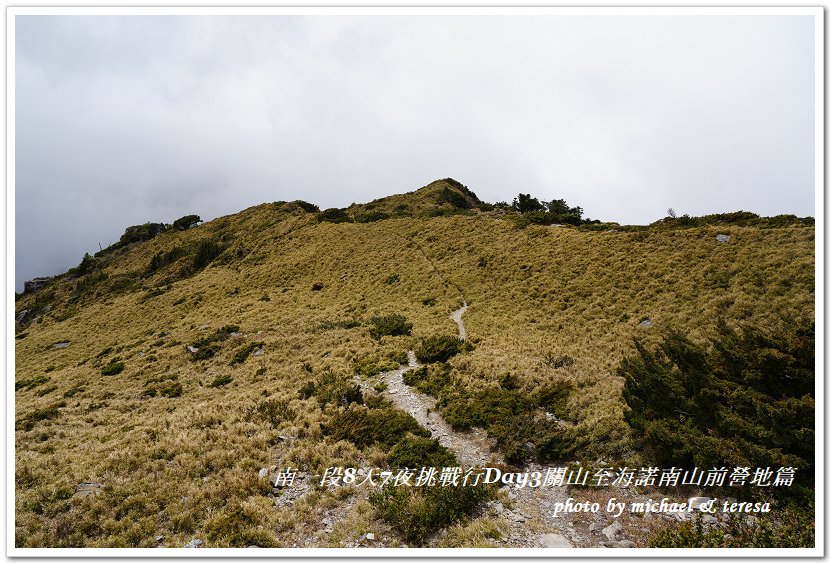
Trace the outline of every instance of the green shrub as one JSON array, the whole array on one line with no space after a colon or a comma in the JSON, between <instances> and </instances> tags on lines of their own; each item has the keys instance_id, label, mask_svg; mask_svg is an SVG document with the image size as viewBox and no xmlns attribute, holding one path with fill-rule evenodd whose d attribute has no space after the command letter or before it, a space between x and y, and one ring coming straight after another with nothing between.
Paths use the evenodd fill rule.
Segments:
<instances>
[{"instance_id":1,"label":"green shrub","mask_svg":"<svg viewBox=\"0 0 830 563\"><path fill-rule=\"evenodd\" d=\"M728 519L720 525L708 527L703 525L702 520L688 521L659 531L651 536L648 541L648 547L671 548L782 548L815 547L815 520L813 508L799 509L793 507L788 507L757 518L752 524L742 515Z\"/></svg>"},{"instance_id":2,"label":"green shrub","mask_svg":"<svg viewBox=\"0 0 830 563\"><path fill-rule=\"evenodd\" d=\"M389 218L391 216L389 214L381 211L372 211L364 213L356 214L354 219L356 223L369 223L384 220Z\"/></svg>"},{"instance_id":3,"label":"green shrub","mask_svg":"<svg viewBox=\"0 0 830 563\"><path fill-rule=\"evenodd\" d=\"M389 315L372 317L370 321L372 325L370 329L370 335L375 339L379 339L383 336L411 335L412 323L407 320L405 316L398 314L391 314Z\"/></svg>"},{"instance_id":4,"label":"green shrub","mask_svg":"<svg viewBox=\"0 0 830 563\"><path fill-rule=\"evenodd\" d=\"M451 383L450 376L450 366L446 364L434 364L432 365L408 370L403 373L403 379L404 383L415 388L423 393L437 397L443 394Z\"/></svg>"},{"instance_id":5,"label":"green shrub","mask_svg":"<svg viewBox=\"0 0 830 563\"><path fill-rule=\"evenodd\" d=\"M389 467L394 470L405 468L434 467L438 468L458 465L458 461L453 453L434 439L415 435L407 434L398 443L393 446L388 455Z\"/></svg>"},{"instance_id":6,"label":"green shrub","mask_svg":"<svg viewBox=\"0 0 830 563\"><path fill-rule=\"evenodd\" d=\"M208 239L207 239L200 242L197 247L196 253L193 260L193 268L198 271L206 267L222 253L225 249Z\"/></svg>"},{"instance_id":7,"label":"green shrub","mask_svg":"<svg viewBox=\"0 0 830 563\"><path fill-rule=\"evenodd\" d=\"M346 406L352 403L363 404L363 395L359 386L345 377L337 375L330 371L325 371L313 382L306 383L299 391L300 397L306 399L314 395L322 408L329 404Z\"/></svg>"},{"instance_id":8,"label":"green shrub","mask_svg":"<svg viewBox=\"0 0 830 563\"><path fill-rule=\"evenodd\" d=\"M172 225L174 229L181 231L187 230L197 225L201 222L201 218L197 215L186 215L174 221Z\"/></svg>"},{"instance_id":9,"label":"green shrub","mask_svg":"<svg viewBox=\"0 0 830 563\"><path fill-rule=\"evenodd\" d=\"M815 455L814 430L815 409L814 386L814 324L791 327L782 334L770 335L749 327L737 332L721 322L711 348L694 343L678 331L667 332L657 350L649 350L639 342L635 342L638 355L624 359L617 373L624 378L625 419L636 433L647 457L658 463L691 467L736 466L758 467L780 465L797 467L805 480L811 480Z\"/></svg>"},{"instance_id":10,"label":"green shrub","mask_svg":"<svg viewBox=\"0 0 830 563\"><path fill-rule=\"evenodd\" d=\"M167 225L160 223L146 223L144 224L127 227L124 233L120 238L118 245L123 246L134 243L149 240L155 237L166 229Z\"/></svg>"},{"instance_id":11,"label":"green shrub","mask_svg":"<svg viewBox=\"0 0 830 563\"><path fill-rule=\"evenodd\" d=\"M249 417L253 417L268 423L273 428L277 428L281 422L294 420L296 416L296 412L290 405L288 401L280 399L269 399L261 402L254 408L249 411Z\"/></svg>"},{"instance_id":12,"label":"green shrub","mask_svg":"<svg viewBox=\"0 0 830 563\"><path fill-rule=\"evenodd\" d=\"M409 433L419 436L430 437L430 432L419 425L411 415L396 408L385 408L373 409L357 406L352 406L346 409L340 410L323 427L324 434L331 436L335 440L348 440L361 449L373 444L380 444L389 448L400 441L403 436Z\"/></svg>"},{"instance_id":13,"label":"green shrub","mask_svg":"<svg viewBox=\"0 0 830 563\"><path fill-rule=\"evenodd\" d=\"M477 506L494 495L494 487L480 485L475 487L468 486L400 487L388 486L370 496L370 500L378 517L392 525L403 537L406 542L416 545L422 545L431 535L473 513Z\"/></svg>"},{"instance_id":14,"label":"green shrub","mask_svg":"<svg viewBox=\"0 0 830 563\"><path fill-rule=\"evenodd\" d=\"M16 429L31 430L39 421L50 420L56 418L60 415L60 409L66 406L66 401L59 401L41 409L37 409L20 418L16 423Z\"/></svg>"},{"instance_id":15,"label":"green shrub","mask_svg":"<svg viewBox=\"0 0 830 563\"><path fill-rule=\"evenodd\" d=\"M169 382L159 387L158 391L161 395L169 398L173 398L181 396L183 391L182 385L178 382Z\"/></svg>"},{"instance_id":16,"label":"green shrub","mask_svg":"<svg viewBox=\"0 0 830 563\"><path fill-rule=\"evenodd\" d=\"M438 203L445 203L459 209L468 209L472 207L471 203L467 199L464 195L458 191L446 187L443 188L438 197Z\"/></svg>"},{"instance_id":17,"label":"green shrub","mask_svg":"<svg viewBox=\"0 0 830 563\"><path fill-rule=\"evenodd\" d=\"M237 364L244 363L250 354L256 350L264 346L264 342L254 342L245 345L236 352L228 365L232 366Z\"/></svg>"},{"instance_id":18,"label":"green shrub","mask_svg":"<svg viewBox=\"0 0 830 563\"><path fill-rule=\"evenodd\" d=\"M400 362L396 362L390 359L379 359L374 356L368 356L355 362L355 366L354 370L355 374L367 377L373 377L383 372L393 370L398 367Z\"/></svg>"},{"instance_id":19,"label":"green shrub","mask_svg":"<svg viewBox=\"0 0 830 563\"><path fill-rule=\"evenodd\" d=\"M30 390L51 380L48 376L41 375L37 375L27 379L20 380L15 382L15 391L23 391Z\"/></svg>"},{"instance_id":20,"label":"green shrub","mask_svg":"<svg viewBox=\"0 0 830 563\"><path fill-rule=\"evenodd\" d=\"M535 402L542 408L560 418L565 418L568 398L574 389L573 384L567 381L556 381L547 383L538 389L535 393Z\"/></svg>"},{"instance_id":21,"label":"green shrub","mask_svg":"<svg viewBox=\"0 0 830 563\"><path fill-rule=\"evenodd\" d=\"M307 213L316 213L320 211L318 206L314 204L307 202L303 200L296 200L291 203L303 209Z\"/></svg>"},{"instance_id":22,"label":"green shrub","mask_svg":"<svg viewBox=\"0 0 830 563\"><path fill-rule=\"evenodd\" d=\"M214 344L208 344L200 347L198 349L195 353L192 354L191 359L193 361L200 361L205 360L211 358L217 354L221 349L220 347Z\"/></svg>"},{"instance_id":23,"label":"green shrub","mask_svg":"<svg viewBox=\"0 0 830 563\"><path fill-rule=\"evenodd\" d=\"M408 353L403 350L398 350L388 353L386 357L396 365L407 364L408 362Z\"/></svg>"},{"instance_id":24,"label":"green shrub","mask_svg":"<svg viewBox=\"0 0 830 563\"><path fill-rule=\"evenodd\" d=\"M215 388L227 385L233 381L233 377L228 374L222 374L215 377L216 378L207 386L211 388Z\"/></svg>"},{"instance_id":25,"label":"green shrub","mask_svg":"<svg viewBox=\"0 0 830 563\"><path fill-rule=\"evenodd\" d=\"M122 372L125 368L125 364L122 362L116 362L114 361L101 368L101 374L105 376L109 376L118 374Z\"/></svg>"},{"instance_id":26,"label":"green shrub","mask_svg":"<svg viewBox=\"0 0 830 563\"><path fill-rule=\"evenodd\" d=\"M384 283L388 285L392 285L400 280L400 275L396 273L389 275L385 280Z\"/></svg>"},{"instance_id":27,"label":"green shrub","mask_svg":"<svg viewBox=\"0 0 830 563\"><path fill-rule=\"evenodd\" d=\"M353 222L353 220L346 210L335 208L330 208L318 213L317 217L319 222L330 222L334 223Z\"/></svg>"},{"instance_id":28,"label":"green shrub","mask_svg":"<svg viewBox=\"0 0 830 563\"><path fill-rule=\"evenodd\" d=\"M425 363L444 362L461 351L463 342L456 337L452 336L441 335L429 337L421 340L415 351L416 358L420 361Z\"/></svg>"}]
</instances>

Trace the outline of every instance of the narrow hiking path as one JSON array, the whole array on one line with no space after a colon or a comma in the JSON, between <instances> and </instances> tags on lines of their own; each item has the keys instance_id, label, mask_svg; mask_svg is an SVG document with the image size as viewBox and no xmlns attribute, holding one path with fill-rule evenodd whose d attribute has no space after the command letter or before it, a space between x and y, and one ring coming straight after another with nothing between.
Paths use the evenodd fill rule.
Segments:
<instances>
[{"instance_id":1,"label":"narrow hiking path","mask_svg":"<svg viewBox=\"0 0 830 563\"><path fill-rule=\"evenodd\" d=\"M465 342L466 338L466 329L462 317L468 308L468 303L467 305L466 299L463 303L462 307L457 310L452 312L450 316L455 323L457 324L459 332L459 339Z\"/></svg>"},{"instance_id":2,"label":"narrow hiking path","mask_svg":"<svg viewBox=\"0 0 830 563\"><path fill-rule=\"evenodd\" d=\"M408 364L392 371L382 373L381 377L387 386L385 393L395 405L412 415L420 425L428 429L439 443L455 453L462 465L472 467L480 467L487 464L503 463L503 458L496 449L494 441L488 437L484 430L478 428L468 432L456 432L439 414L435 408L435 399L420 393L403 382L403 374L410 369L416 369L423 366L417 360L413 350L408 350ZM465 300L462 307L452 312L450 317L458 326L460 338L466 340L466 331L462 317L468 306Z\"/></svg>"},{"instance_id":3,"label":"narrow hiking path","mask_svg":"<svg viewBox=\"0 0 830 563\"><path fill-rule=\"evenodd\" d=\"M586 514L578 513L556 516L553 509L554 504L565 502L572 493L569 487L518 488L503 486L497 498L482 504L481 513L501 519L507 526L506 532L495 544L502 547L568 548L579 547L634 547L635 543L627 539L645 531L638 526L630 528L630 518L624 517L616 524L606 514ZM388 387L383 393L397 406L412 415L420 425L428 429L438 442L453 452L464 467L480 467L500 465L505 461L493 440L483 429L475 429L469 432L456 432L435 409L435 399L420 393L403 382L403 374L408 370L422 367L415 357L414 351L408 350L408 364L379 375ZM467 334L462 317L469 307L465 299L463 305L449 316L457 324L460 340L466 340ZM537 471L544 472L546 468L536 464L530 464L521 470L531 472ZM617 490L617 497L625 497L627 492ZM366 390L370 387L369 382L360 382Z\"/></svg>"},{"instance_id":4,"label":"narrow hiking path","mask_svg":"<svg viewBox=\"0 0 830 563\"><path fill-rule=\"evenodd\" d=\"M387 385L386 393L397 406L412 415L420 425L428 429L439 443L455 453L462 465L479 467L488 463L499 463L503 461L485 431L478 429L464 433L455 431L435 410L435 400L414 390L403 382L403 373L422 366L416 359L414 352L409 350L409 364L396 370L382 374L383 379Z\"/></svg>"}]
</instances>

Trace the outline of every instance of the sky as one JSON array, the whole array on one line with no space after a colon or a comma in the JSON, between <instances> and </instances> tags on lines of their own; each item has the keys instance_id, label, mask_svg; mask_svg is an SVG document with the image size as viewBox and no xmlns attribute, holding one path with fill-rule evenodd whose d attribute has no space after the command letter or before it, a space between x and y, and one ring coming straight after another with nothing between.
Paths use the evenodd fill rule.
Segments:
<instances>
[{"instance_id":1,"label":"sky","mask_svg":"<svg viewBox=\"0 0 830 563\"><path fill-rule=\"evenodd\" d=\"M15 21L15 284L18 292L27 278L60 273L78 264L84 254L117 241L127 226L149 222L169 222L192 213L207 220L265 202L304 199L326 209L414 190L438 178L455 177L485 201L511 201L519 192L583 207L586 217L642 225L665 217L668 208L692 215L743 210L769 215L815 216L815 64L812 16L447 16L69 16L16 16Z\"/></svg>"}]
</instances>

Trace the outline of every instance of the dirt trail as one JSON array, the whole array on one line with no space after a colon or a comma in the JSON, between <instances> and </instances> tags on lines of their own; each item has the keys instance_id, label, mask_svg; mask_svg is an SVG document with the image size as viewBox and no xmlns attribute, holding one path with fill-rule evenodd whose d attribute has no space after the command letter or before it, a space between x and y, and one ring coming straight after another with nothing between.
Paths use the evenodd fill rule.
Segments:
<instances>
[{"instance_id":1,"label":"dirt trail","mask_svg":"<svg viewBox=\"0 0 830 563\"><path fill-rule=\"evenodd\" d=\"M423 427L427 428L440 443L455 453L462 465L479 467L488 463L500 463L501 459L485 432L479 429L465 433L455 431L435 410L435 400L414 390L403 382L403 373L422 366L416 360L414 352L409 350L409 365L381 375L388 386L386 393L397 406L412 415Z\"/></svg>"},{"instance_id":2,"label":"dirt trail","mask_svg":"<svg viewBox=\"0 0 830 563\"><path fill-rule=\"evenodd\" d=\"M509 525L509 532L496 543L504 547L531 547L554 548L589 547L633 547L634 543L628 540L618 541L617 532L610 534L610 520L603 515L576 514L554 517L553 504L565 501L571 493L568 487L513 488L504 486L500 496L501 500L491 500L482 508L485 512L502 518ZM454 452L463 466L474 467L493 466L504 462L502 455L497 451L494 441L481 429L465 432L455 431L435 410L435 400L417 391L403 382L403 373L421 367L412 349L408 353L408 365L380 374L388 389L383 393L400 408L409 413L443 445ZM457 324L460 338L465 341L467 334L462 318L468 307L465 300L462 307L452 312L450 318ZM529 472L538 471L544 472L545 468L532 464L522 469Z\"/></svg>"},{"instance_id":3,"label":"dirt trail","mask_svg":"<svg viewBox=\"0 0 830 563\"><path fill-rule=\"evenodd\" d=\"M450 316L451 316L452 320L457 324L459 332L459 339L465 342L466 338L466 330L465 326L463 322L462 316L466 311L468 307L467 303L465 300L462 307L457 310L452 312Z\"/></svg>"}]
</instances>

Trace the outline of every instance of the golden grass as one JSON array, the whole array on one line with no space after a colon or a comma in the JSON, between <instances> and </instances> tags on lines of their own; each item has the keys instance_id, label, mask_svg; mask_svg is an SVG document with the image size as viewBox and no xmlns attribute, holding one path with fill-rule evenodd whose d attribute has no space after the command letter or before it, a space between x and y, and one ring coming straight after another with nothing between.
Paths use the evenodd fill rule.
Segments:
<instances>
[{"instance_id":1,"label":"golden grass","mask_svg":"<svg viewBox=\"0 0 830 563\"><path fill-rule=\"evenodd\" d=\"M267 203L184 232L168 232L116 255L105 267L110 278L73 297L74 280L56 282L51 310L26 329L28 336L15 342L16 382L47 376L49 381L15 392L15 420L65 400L56 417L16 430L16 546L155 546L155 536L164 535L164 546L180 546L197 536L213 547L249 542L275 545L340 545L371 529L391 530L375 520L365 500L354 502L331 534L305 534L315 523L315 496L276 510L257 474L260 467L291 466L315 473L330 465L382 465L386 453L376 446L363 452L347 442L330 442L319 430L325 416L314 399L301 399L297 390L325 370L352 375L356 361L411 349L420 337L457 332L449 313L466 299L470 306L463 320L475 349L450 359L457 380L472 387L494 386L508 371L529 391L550 380L569 379L576 387L567 405L567 418L593 440L590 461L630 454L616 367L638 338L652 343L667 326L681 329L696 340L706 340L719 317L775 329L782 317L811 318L814 312L814 227L769 228L729 227L631 233L582 232L576 229L532 226L519 231L508 221L487 215L392 219L364 224L317 223L313 215ZM217 263L190 277L177 278L190 256L145 277L152 255L212 237L229 247ZM441 545L492 545L500 524L482 519L451 528ZM228 324L240 325L241 335L223 342L219 354L203 362L193 362L184 347ZM412 336L370 338L368 318L389 313L402 313L413 323ZM256 407L265 400L283 400L290 416L272 423L256 417ZM262 341L266 352L229 367L237 347ZM145 396L146 387L168 381L182 385L180 397ZM73 497L76 484L86 481L105 484L101 495ZM574 357L573 366L557 369L543 363L547 352ZM110 291L107 284L120 276L138 279L132 290ZM101 367L118 357L127 367L118 375L102 376ZM233 378L225 387L208 387L221 374ZM322 492L327 502L339 507L348 500ZM17 310L32 306L38 294L21 298ZM717 232L733 237L725 245L714 240ZM335 324L350 319L362 323L351 329ZM650 329L637 326L646 316L655 324ZM53 348L59 341L71 341L67 348Z\"/></svg>"}]
</instances>

